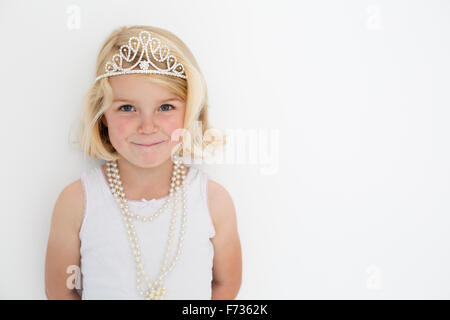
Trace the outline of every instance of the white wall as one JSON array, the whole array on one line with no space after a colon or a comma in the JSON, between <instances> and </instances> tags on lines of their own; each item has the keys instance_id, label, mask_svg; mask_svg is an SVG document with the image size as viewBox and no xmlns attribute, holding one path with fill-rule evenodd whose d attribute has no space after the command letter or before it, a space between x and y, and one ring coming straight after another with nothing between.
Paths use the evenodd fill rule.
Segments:
<instances>
[{"instance_id":1,"label":"white wall","mask_svg":"<svg viewBox=\"0 0 450 320\"><path fill-rule=\"evenodd\" d=\"M368 298L450 298L449 204L450 184L449 102L450 68L450 1L207 1L2 1L0 5L1 72L0 77L1 99L0 132L2 139L0 192L3 206L0 212L0 299L45 299L44 284L45 253L54 202L64 186L79 178L81 172L100 162L93 159L85 162L80 151L68 143L79 116L82 97L93 80L96 53L109 32L119 25L148 24L170 29L188 44L199 61L208 83L213 126L222 129L267 134L276 140L258 139L268 150L248 143L256 162L243 161L204 166L207 172L230 191L236 206L243 253L243 283L237 299Z\"/></svg>"}]
</instances>

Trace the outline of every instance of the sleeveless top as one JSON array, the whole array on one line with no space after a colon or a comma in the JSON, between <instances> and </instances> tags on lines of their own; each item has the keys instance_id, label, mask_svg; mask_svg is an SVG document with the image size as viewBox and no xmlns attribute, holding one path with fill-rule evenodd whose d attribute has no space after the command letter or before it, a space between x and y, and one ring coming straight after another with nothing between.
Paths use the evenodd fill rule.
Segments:
<instances>
[{"instance_id":1,"label":"sleeveless top","mask_svg":"<svg viewBox=\"0 0 450 320\"><path fill-rule=\"evenodd\" d=\"M132 299L143 299L137 288L137 267L134 254L131 248L119 204L114 197L100 165L82 172L81 177L85 199L85 211L79 234L81 242L80 252L81 286L81 299L115 299L119 300ZM162 299L169 300L191 299L204 300L211 300L212 273L214 249L210 238L214 237L215 230L208 207L207 188L208 177L206 173L190 165L185 165L189 170L185 178L186 202L186 213L185 232L180 254L174 267L162 280L167 292ZM146 222L133 220L141 252L141 259L146 274L152 283L159 277L164 258L173 210L171 204L151 221ZM143 216L151 216L162 206L169 195L164 197L148 200L128 200L129 210ZM181 225L181 197L178 197L176 222L167 267L168 271L178 248L179 232ZM144 290L148 289L146 282L141 277L141 286Z\"/></svg>"}]
</instances>

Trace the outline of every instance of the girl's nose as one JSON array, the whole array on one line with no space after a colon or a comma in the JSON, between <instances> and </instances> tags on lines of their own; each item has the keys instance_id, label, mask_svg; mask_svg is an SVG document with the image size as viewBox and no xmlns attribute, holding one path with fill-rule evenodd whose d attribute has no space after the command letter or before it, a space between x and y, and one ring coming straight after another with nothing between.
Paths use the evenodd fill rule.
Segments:
<instances>
[{"instance_id":1,"label":"girl's nose","mask_svg":"<svg viewBox=\"0 0 450 320\"><path fill-rule=\"evenodd\" d=\"M140 126L138 130L139 133L143 133L143 134L156 132L157 131L157 127L154 123L153 118L149 117L145 118L142 118Z\"/></svg>"}]
</instances>

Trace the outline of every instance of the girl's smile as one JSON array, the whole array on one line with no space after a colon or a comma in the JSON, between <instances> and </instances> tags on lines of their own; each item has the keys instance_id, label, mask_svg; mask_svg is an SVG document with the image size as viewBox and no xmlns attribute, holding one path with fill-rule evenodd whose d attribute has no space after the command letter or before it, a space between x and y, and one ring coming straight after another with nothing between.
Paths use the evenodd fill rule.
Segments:
<instances>
[{"instance_id":1,"label":"girl's smile","mask_svg":"<svg viewBox=\"0 0 450 320\"><path fill-rule=\"evenodd\" d=\"M144 144L140 144L134 143L132 141L132 144L144 150L153 149L153 148L158 146L162 144L167 141L160 141L162 142L158 142L153 144L148 145Z\"/></svg>"}]
</instances>

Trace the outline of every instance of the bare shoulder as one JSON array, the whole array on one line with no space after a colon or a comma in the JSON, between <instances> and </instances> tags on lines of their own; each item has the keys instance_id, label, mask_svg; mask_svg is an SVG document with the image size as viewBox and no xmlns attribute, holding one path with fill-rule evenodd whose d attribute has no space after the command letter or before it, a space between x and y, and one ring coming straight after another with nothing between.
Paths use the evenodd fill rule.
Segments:
<instances>
[{"instance_id":1,"label":"bare shoulder","mask_svg":"<svg viewBox=\"0 0 450 320\"><path fill-rule=\"evenodd\" d=\"M216 232L215 236L211 239L214 249L213 276L213 282L217 284L227 285L233 288L233 295L235 295L240 286L242 271L242 257L241 248L237 224L237 219L235 207L230 193L220 184L212 180L208 180L208 204L209 208ZM219 297L213 294L215 300Z\"/></svg>"},{"instance_id":2,"label":"bare shoulder","mask_svg":"<svg viewBox=\"0 0 450 320\"><path fill-rule=\"evenodd\" d=\"M213 180L209 179L208 182L208 202L209 208L216 230L222 222L223 224L224 220L236 219L236 214L234 204L231 196L229 192L222 185L217 182Z\"/></svg>"},{"instance_id":3,"label":"bare shoulder","mask_svg":"<svg viewBox=\"0 0 450 320\"><path fill-rule=\"evenodd\" d=\"M213 199L222 198L220 199L228 198L228 200L231 200L231 197L229 193L224 186L213 180L209 179L208 180L208 200Z\"/></svg>"},{"instance_id":4,"label":"bare shoulder","mask_svg":"<svg viewBox=\"0 0 450 320\"><path fill-rule=\"evenodd\" d=\"M68 185L63 189L59 195L55 205L55 209L58 208L54 211L62 215L65 215L65 218L73 223L75 228L79 231L81 224L84 212L84 193L82 183L80 178Z\"/></svg>"}]
</instances>

